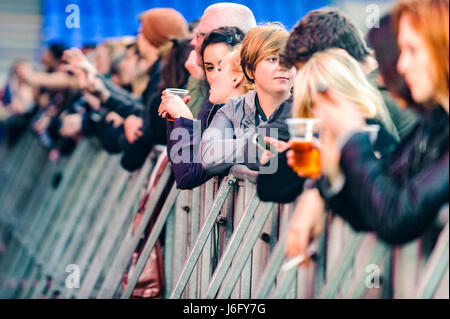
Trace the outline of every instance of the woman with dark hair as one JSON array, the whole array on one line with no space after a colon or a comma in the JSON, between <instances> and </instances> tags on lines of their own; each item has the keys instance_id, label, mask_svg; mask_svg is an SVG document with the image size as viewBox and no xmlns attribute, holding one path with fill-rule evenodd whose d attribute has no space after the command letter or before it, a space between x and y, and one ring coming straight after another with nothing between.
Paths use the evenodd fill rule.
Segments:
<instances>
[{"instance_id":1,"label":"woman with dark hair","mask_svg":"<svg viewBox=\"0 0 450 319\"><path fill-rule=\"evenodd\" d=\"M399 51L392 21L392 16L389 14L382 17L380 20L379 28L372 28L369 32L367 37L371 47L374 51L378 64L379 75L378 80L380 86L385 87L389 92L392 98L396 101L398 105L404 109L407 108L419 111L424 109L412 99L411 91L410 91L403 76L399 74L396 67L398 63L399 55ZM399 129L399 133L403 130Z\"/></svg>"},{"instance_id":2,"label":"woman with dark hair","mask_svg":"<svg viewBox=\"0 0 450 319\"><path fill-rule=\"evenodd\" d=\"M194 122L200 125L202 130L206 128L214 115L230 98L239 96L247 93L250 88L249 84L244 77L238 62L237 68L235 61L241 59L232 52L242 41L244 37L244 33L239 29L235 27L222 27L212 31L202 44L201 53L202 61L207 79L211 87L210 103L216 104L210 113L194 121L194 117L191 111L181 98L165 92L163 93L162 102L159 111L162 117L169 115L175 120L172 122L168 120L167 131L167 149L172 165L172 169L179 189L192 189L201 185L211 178L202 167L199 159L193 159L200 154L195 154L194 148L194 144L198 144L201 137L201 132L194 132ZM215 80L218 74L227 68L226 63L230 68L230 73L243 75L241 77L237 76L232 88L229 87L224 94L215 94L216 90L214 84L222 79ZM184 140L177 137L171 138L171 134L181 130L188 133L190 139ZM179 150L177 153L172 153L176 145ZM188 154L185 159L183 154ZM182 160L174 160L176 157Z\"/></svg>"}]
</instances>

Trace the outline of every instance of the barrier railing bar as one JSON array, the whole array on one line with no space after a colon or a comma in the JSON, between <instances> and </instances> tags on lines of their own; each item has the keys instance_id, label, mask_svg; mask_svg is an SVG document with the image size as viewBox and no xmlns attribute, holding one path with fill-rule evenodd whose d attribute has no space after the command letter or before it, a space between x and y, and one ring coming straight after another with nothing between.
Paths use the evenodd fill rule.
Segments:
<instances>
[{"instance_id":1,"label":"barrier railing bar","mask_svg":"<svg viewBox=\"0 0 450 319\"><path fill-rule=\"evenodd\" d=\"M353 262L354 257L363 240L363 235L359 234L356 234L349 244L347 248L336 263L337 265L336 271L332 274L327 282L324 286L319 298L325 299L329 299L334 297L337 293L343 278L344 278Z\"/></svg>"},{"instance_id":2,"label":"barrier railing bar","mask_svg":"<svg viewBox=\"0 0 450 319\"><path fill-rule=\"evenodd\" d=\"M201 201L200 194L200 188L196 188L190 192L192 196L191 197L191 204L190 211L187 213L190 217L190 241L189 246L193 247L197 238L198 233L200 225L200 199ZM199 281L199 264L197 264L191 276L189 284L189 299L195 299L199 298L198 279Z\"/></svg>"},{"instance_id":3,"label":"barrier railing bar","mask_svg":"<svg viewBox=\"0 0 450 319\"><path fill-rule=\"evenodd\" d=\"M447 223L443 230L442 230L437 243L434 249L431 257L426 267L422 281L419 286L417 297L419 298L426 299L433 298L434 295L441 281L445 276L448 271L449 267L449 223Z\"/></svg>"},{"instance_id":4,"label":"barrier railing bar","mask_svg":"<svg viewBox=\"0 0 450 319\"><path fill-rule=\"evenodd\" d=\"M125 223L133 213L130 209L136 199L136 197L143 184L145 179L148 178L148 173L152 166L152 162L149 157L140 172L135 173L135 180L133 180L129 188L127 185L127 190L117 208L117 212L111 221L104 237L97 251L92 262L89 266L86 277L81 285L81 287L76 296L79 299L85 299L89 298L102 271L114 245L119 239L119 234Z\"/></svg>"},{"instance_id":5,"label":"barrier railing bar","mask_svg":"<svg viewBox=\"0 0 450 319\"><path fill-rule=\"evenodd\" d=\"M70 264L78 264L76 260L78 256L77 257L78 250L83 250L84 246L87 242L86 237L90 237L91 230L99 220L101 218L97 214L96 208L100 205L102 196L105 190L110 188L114 173L118 166L119 165L118 158L107 158L104 168L96 184L93 192L89 194L89 198L85 208L83 209L83 213L74 230L75 232L60 257L58 257L59 262L55 265L55 269L53 270L56 274L54 282L55 287L51 287L49 290L48 297L57 289L64 290L65 279L67 275L65 271L65 267Z\"/></svg>"},{"instance_id":6,"label":"barrier railing bar","mask_svg":"<svg viewBox=\"0 0 450 319\"><path fill-rule=\"evenodd\" d=\"M264 272L262 276L262 279L257 289L255 297L257 299L263 299L268 298L275 282L277 276L280 270L284 260L286 243L287 232L283 232L278 242L273 250L268 263Z\"/></svg>"},{"instance_id":7,"label":"barrier railing bar","mask_svg":"<svg viewBox=\"0 0 450 319\"><path fill-rule=\"evenodd\" d=\"M231 176L225 179L220 188L215 201L203 226L200 232L196 242L185 264L184 268L170 297L172 299L179 299L183 292L194 268L198 260L209 235L216 222L216 219L226 199L236 183L236 179Z\"/></svg>"},{"instance_id":8,"label":"barrier railing bar","mask_svg":"<svg viewBox=\"0 0 450 319\"><path fill-rule=\"evenodd\" d=\"M62 230L67 221L70 219L72 213L71 208L77 201L77 197L83 186L83 181L87 176L91 168L90 161L94 155L94 151L90 150L89 155L87 156L83 166L76 178L75 182L69 190L69 192L65 199L64 197L56 200L60 201L64 201L61 210L55 213L54 217L50 222L46 231L41 245L39 245L39 252L35 257L35 261L42 266L42 272L41 276L48 278L45 280L40 280L33 292L31 296L32 299L40 298L42 293L47 286L52 275L48 269L51 265L47 262L50 260L55 247L59 242L58 240L62 234Z\"/></svg>"},{"instance_id":9,"label":"barrier railing bar","mask_svg":"<svg viewBox=\"0 0 450 319\"><path fill-rule=\"evenodd\" d=\"M150 199L148 207L142 216L141 220L133 236L123 242L116 257L107 274L103 284L97 297L103 299L107 299L112 298L121 279L141 238L147 226L164 189L170 177L171 173L170 164L169 166L166 161L163 166L159 168L162 172L160 179L157 181L155 190Z\"/></svg>"},{"instance_id":10,"label":"barrier railing bar","mask_svg":"<svg viewBox=\"0 0 450 319\"><path fill-rule=\"evenodd\" d=\"M173 283L172 269L173 265L174 238L175 218L175 211L176 210L172 209L169 214L167 218L165 231L164 248L164 277L165 281L164 288L164 299L167 299L172 289Z\"/></svg>"},{"instance_id":11,"label":"barrier railing bar","mask_svg":"<svg viewBox=\"0 0 450 319\"><path fill-rule=\"evenodd\" d=\"M84 279L86 270L89 266L90 260L94 258L95 251L100 245L103 239L106 234L107 226L111 219L113 219L116 214L122 213L113 207L120 201L120 194L125 187L126 189L127 182L129 177L129 173L119 168L118 173L113 180L111 189L108 192L99 210L99 220L94 226L92 232L89 236L90 240L88 240L77 261L77 265L79 265L80 273L80 283ZM71 289L65 289L62 294L63 297L70 298L75 294L75 290Z\"/></svg>"},{"instance_id":12,"label":"barrier railing bar","mask_svg":"<svg viewBox=\"0 0 450 319\"><path fill-rule=\"evenodd\" d=\"M212 267L211 260L212 256L211 252L213 248L212 245L211 234L209 234L206 241L205 245L206 249L203 249L201 256L201 288L200 286L201 291L200 298L204 298L208 288L209 283L211 279ZM211 210L213 204L214 198L214 184L217 182L213 179L205 184L204 191L204 209L203 207L204 216L201 216L202 220L201 223L203 223L207 217L207 213Z\"/></svg>"},{"instance_id":13,"label":"barrier railing bar","mask_svg":"<svg viewBox=\"0 0 450 319\"><path fill-rule=\"evenodd\" d=\"M142 251L138 261L134 272L128 280L126 290L121 294L121 299L128 299L131 295L136 285L138 280L141 275L153 249L154 248L163 228L180 192L174 184L171 190L163 207L154 225L150 235Z\"/></svg>"},{"instance_id":14,"label":"barrier railing bar","mask_svg":"<svg viewBox=\"0 0 450 319\"><path fill-rule=\"evenodd\" d=\"M247 208L243 214L229 242L223 255L222 256L210 282L205 298L214 298L222 283L237 252L239 247L248 231L249 226L254 216L257 209L259 203L259 199L256 195L256 190L254 190L253 197L250 202Z\"/></svg>"},{"instance_id":15,"label":"barrier railing bar","mask_svg":"<svg viewBox=\"0 0 450 319\"><path fill-rule=\"evenodd\" d=\"M369 288L366 286L367 274L365 267L364 269L358 269L356 273L355 279L353 285L345 296L345 298L358 299L362 298L366 292ZM375 246L373 250L367 263L367 265L373 264L374 265L378 265L381 270L382 266L383 261L387 258L390 252L390 248L382 242L378 242ZM388 280L383 280L382 285L388 284ZM383 269L383 273L387 272L390 270Z\"/></svg>"},{"instance_id":16,"label":"barrier railing bar","mask_svg":"<svg viewBox=\"0 0 450 319\"><path fill-rule=\"evenodd\" d=\"M248 258L256 242L265 223L275 204L273 203L261 203L260 207L256 212L254 221L248 231L248 237L246 241L242 243L241 247L238 252L228 274L224 280L224 284L218 294L218 298L228 298L230 295Z\"/></svg>"}]
</instances>

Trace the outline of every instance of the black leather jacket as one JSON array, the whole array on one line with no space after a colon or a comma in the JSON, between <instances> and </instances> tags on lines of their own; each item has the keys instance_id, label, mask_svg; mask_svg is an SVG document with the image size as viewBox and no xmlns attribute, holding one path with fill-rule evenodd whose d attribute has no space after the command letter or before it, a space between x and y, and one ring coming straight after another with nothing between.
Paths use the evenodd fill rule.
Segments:
<instances>
[{"instance_id":1,"label":"black leather jacket","mask_svg":"<svg viewBox=\"0 0 450 319\"><path fill-rule=\"evenodd\" d=\"M441 107L429 110L387 161L381 161L376 159L367 135L363 134L355 134L346 144L342 150L340 165L346 179L345 192L356 209L343 209L344 207L334 207L356 230L375 231L381 239L392 244L401 244L419 237L430 225L436 217L441 207L449 202L449 116ZM331 208L333 208L333 202L329 201Z\"/></svg>"}]
</instances>

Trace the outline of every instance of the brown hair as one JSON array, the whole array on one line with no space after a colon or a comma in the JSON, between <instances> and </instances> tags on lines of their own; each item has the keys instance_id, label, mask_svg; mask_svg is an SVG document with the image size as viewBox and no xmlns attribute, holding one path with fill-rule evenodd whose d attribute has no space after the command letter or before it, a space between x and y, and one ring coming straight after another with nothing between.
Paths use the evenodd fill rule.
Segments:
<instances>
[{"instance_id":1,"label":"brown hair","mask_svg":"<svg viewBox=\"0 0 450 319\"><path fill-rule=\"evenodd\" d=\"M369 50L361 32L351 19L348 16L336 9L330 8L325 8L311 11L300 21L296 25L291 33L287 44L281 55L282 63L287 66L293 66L300 62L305 63L316 53L331 48L340 48L345 50L354 58L361 63L370 55Z\"/></svg>"},{"instance_id":2,"label":"brown hair","mask_svg":"<svg viewBox=\"0 0 450 319\"><path fill-rule=\"evenodd\" d=\"M398 34L400 20L405 13L411 18L414 28L421 34L427 46L432 58L431 65L432 65L435 77L433 81L434 86L438 94L445 94L448 98L449 94L449 0L402 0L395 8L393 12L393 17L396 33Z\"/></svg>"},{"instance_id":3,"label":"brown hair","mask_svg":"<svg viewBox=\"0 0 450 319\"><path fill-rule=\"evenodd\" d=\"M254 74L257 64L267 57L271 55L279 54L286 45L290 33L281 25L277 24L266 24L268 25L259 26L252 29L248 32L243 42L243 45L241 51L241 64L244 74L249 81L253 83L254 81Z\"/></svg>"}]
</instances>

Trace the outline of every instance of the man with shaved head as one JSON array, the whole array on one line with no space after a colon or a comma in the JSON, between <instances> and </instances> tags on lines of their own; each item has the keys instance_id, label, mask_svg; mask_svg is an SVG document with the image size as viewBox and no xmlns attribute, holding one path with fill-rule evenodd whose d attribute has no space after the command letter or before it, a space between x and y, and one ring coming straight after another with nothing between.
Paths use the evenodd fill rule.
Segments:
<instances>
[{"instance_id":1,"label":"man with shaved head","mask_svg":"<svg viewBox=\"0 0 450 319\"><path fill-rule=\"evenodd\" d=\"M206 117L212 107L209 101L209 85L204 79L204 73L202 59L200 52L204 40L212 30L222 27L236 27L246 33L252 28L256 26L256 20L251 10L247 7L240 4L223 2L211 5L205 10L191 44L195 48L196 54L192 54L186 63L186 67L189 71L191 75L188 84L188 90L190 90L191 99L188 105L194 115L201 120ZM201 125L204 129L204 124Z\"/></svg>"},{"instance_id":2,"label":"man with shaved head","mask_svg":"<svg viewBox=\"0 0 450 319\"><path fill-rule=\"evenodd\" d=\"M191 43L194 46L197 53L197 62L199 66L201 63L200 50L204 39L211 31L220 27L230 26L233 27L237 27L246 33L252 28L256 26L256 20L251 10L247 7L243 5L232 3L226 3L225 2L211 5L205 10L198 27L198 31L196 33L194 38Z\"/></svg>"}]
</instances>

